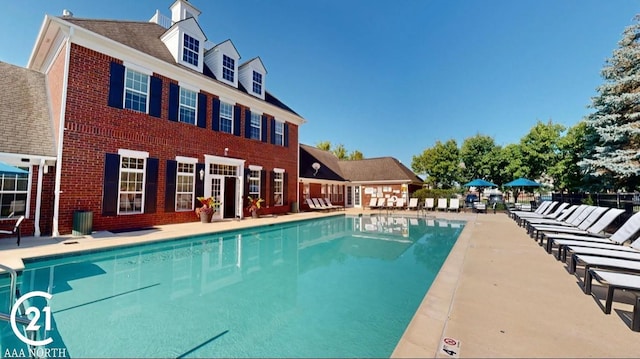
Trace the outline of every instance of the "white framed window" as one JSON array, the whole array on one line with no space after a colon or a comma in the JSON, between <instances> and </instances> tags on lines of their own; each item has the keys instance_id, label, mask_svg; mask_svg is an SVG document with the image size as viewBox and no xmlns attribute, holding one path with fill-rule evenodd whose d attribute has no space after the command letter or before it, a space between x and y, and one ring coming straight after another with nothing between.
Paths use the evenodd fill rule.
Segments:
<instances>
[{"instance_id":1,"label":"white framed window","mask_svg":"<svg viewBox=\"0 0 640 359\"><path fill-rule=\"evenodd\" d=\"M179 121L195 125L196 123L197 92L193 91L185 88L181 86L179 100L180 98L179 107Z\"/></svg>"},{"instance_id":2,"label":"white framed window","mask_svg":"<svg viewBox=\"0 0 640 359\"><path fill-rule=\"evenodd\" d=\"M273 193L274 197L273 206L282 206L284 202L283 196L284 182L284 171L282 170L274 169L274 184Z\"/></svg>"},{"instance_id":3,"label":"white framed window","mask_svg":"<svg viewBox=\"0 0 640 359\"><path fill-rule=\"evenodd\" d=\"M182 161L178 159L177 167L176 188L176 202L175 211L190 211L194 209L195 183L195 161Z\"/></svg>"},{"instance_id":4,"label":"white framed window","mask_svg":"<svg viewBox=\"0 0 640 359\"><path fill-rule=\"evenodd\" d=\"M0 218L7 218L12 212L14 217L20 215L26 215L26 206L28 201L29 187L29 167L15 166L27 172L25 173L16 174L6 173L0 173Z\"/></svg>"},{"instance_id":5,"label":"white framed window","mask_svg":"<svg viewBox=\"0 0 640 359\"><path fill-rule=\"evenodd\" d=\"M235 61L234 59L223 54L223 79L224 79L230 82L234 82L235 74Z\"/></svg>"},{"instance_id":6,"label":"white framed window","mask_svg":"<svg viewBox=\"0 0 640 359\"><path fill-rule=\"evenodd\" d=\"M188 63L197 67L199 62L199 41L192 37L187 34L184 34L183 39L183 61Z\"/></svg>"},{"instance_id":7,"label":"white framed window","mask_svg":"<svg viewBox=\"0 0 640 359\"><path fill-rule=\"evenodd\" d=\"M231 104L224 102L220 102L220 132L233 133L233 107Z\"/></svg>"},{"instance_id":8,"label":"white framed window","mask_svg":"<svg viewBox=\"0 0 640 359\"><path fill-rule=\"evenodd\" d=\"M121 155L120 166L119 193L118 214L132 214L143 213L144 193L144 178L146 163L146 158L144 154L137 155L131 151L126 151L132 153Z\"/></svg>"},{"instance_id":9,"label":"white framed window","mask_svg":"<svg viewBox=\"0 0 640 359\"><path fill-rule=\"evenodd\" d=\"M257 169L250 169L249 172L249 195L253 198L262 198L261 195L260 191L261 185L261 170Z\"/></svg>"},{"instance_id":10,"label":"white framed window","mask_svg":"<svg viewBox=\"0 0 640 359\"><path fill-rule=\"evenodd\" d=\"M277 145L284 145L284 123L279 121L275 121L275 139L274 143Z\"/></svg>"},{"instance_id":11,"label":"white framed window","mask_svg":"<svg viewBox=\"0 0 640 359\"><path fill-rule=\"evenodd\" d=\"M263 84L262 79L262 74L255 71L253 71L253 84L252 89L255 94L261 95L262 93L262 88Z\"/></svg>"},{"instance_id":12,"label":"white framed window","mask_svg":"<svg viewBox=\"0 0 640 359\"><path fill-rule=\"evenodd\" d=\"M149 75L127 68L126 69L125 77L124 100L124 108L140 112L147 113L148 111L149 85L150 78Z\"/></svg>"},{"instance_id":13,"label":"white framed window","mask_svg":"<svg viewBox=\"0 0 640 359\"><path fill-rule=\"evenodd\" d=\"M250 138L253 139L259 140L261 139L261 135L262 125L261 115L257 113L251 112L250 127L251 125L250 132Z\"/></svg>"}]
</instances>

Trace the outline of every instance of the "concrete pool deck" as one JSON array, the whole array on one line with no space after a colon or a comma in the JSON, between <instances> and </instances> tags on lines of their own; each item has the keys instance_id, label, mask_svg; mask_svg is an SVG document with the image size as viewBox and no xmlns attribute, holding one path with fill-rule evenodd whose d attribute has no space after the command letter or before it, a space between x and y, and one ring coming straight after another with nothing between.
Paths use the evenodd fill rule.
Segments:
<instances>
[{"instance_id":1,"label":"concrete pool deck","mask_svg":"<svg viewBox=\"0 0 640 359\"><path fill-rule=\"evenodd\" d=\"M606 316L602 310L606 291L594 281L594 296L584 295L581 278L569 274L565 265L550 255L503 213L488 214L429 212L428 215L448 219L462 219L468 222L433 284L393 353L392 357L452 357L439 350L443 337L453 338L461 343L457 356L482 358L495 357L638 357L640 353L640 333L631 331L630 320L632 309L630 293L622 293L614 302L612 313ZM35 257L159 240L184 236L320 217L337 213L307 212L283 216L218 222L212 224L192 223L161 226L148 230L115 234L108 232L94 232L91 236L50 238L23 237L21 247L16 247L15 238L0 239L0 263L18 268L22 266L21 258ZM353 215L379 213L358 209L350 209L345 212ZM405 212L415 216L417 212Z\"/></svg>"}]
</instances>

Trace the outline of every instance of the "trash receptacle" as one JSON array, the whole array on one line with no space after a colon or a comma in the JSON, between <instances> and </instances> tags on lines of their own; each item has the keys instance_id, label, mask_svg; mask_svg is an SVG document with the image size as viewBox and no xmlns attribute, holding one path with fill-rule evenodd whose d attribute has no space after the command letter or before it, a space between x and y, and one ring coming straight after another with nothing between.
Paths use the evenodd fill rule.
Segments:
<instances>
[{"instance_id":1,"label":"trash receptacle","mask_svg":"<svg viewBox=\"0 0 640 359\"><path fill-rule=\"evenodd\" d=\"M298 213L299 211L298 202L292 202L291 205L291 213Z\"/></svg>"},{"instance_id":2,"label":"trash receptacle","mask_svg":"<svg viewBox=\"0 0 640 359\"><path fill-rule=\"evenodd\" d=\"M73 222L72 235L75 236L87 235L92 233L92 229L93 211L83 211L79 210L74 212L73 217Z\"/></svg>"}]
</instances>

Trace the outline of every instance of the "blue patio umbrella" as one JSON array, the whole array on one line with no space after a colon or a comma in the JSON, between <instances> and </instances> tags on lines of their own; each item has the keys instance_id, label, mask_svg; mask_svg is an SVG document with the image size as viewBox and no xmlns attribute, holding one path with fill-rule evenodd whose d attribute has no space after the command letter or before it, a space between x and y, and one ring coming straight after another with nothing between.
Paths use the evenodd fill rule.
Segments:
<instances>
[{"instance_id":1,"label":"blue patio umbrella","mask_svg":"<svg viewBox=\"0 0 640 359\"><path fill-rule=\"evenodd\" d=\"M12 166L6 164L2 162L0 162L0 174L28 174L28 171Z\"/></svg>"},{"instance_id":2,"label":"blue patio umbrella","mask_svg":"<svg viewBox=\"0 0 640 359\"><path fill-rule=\"evenodd\" d=\"M464 187L497 187L497 185L491 182L481 179L475 179L465 184L464 183Z\"/></svg>"},{"instance_id":3,"label":"blue patio umbrella","mask_svg":"<svg viewBox=\"0 0 640 359\"><path fill-rule=\"evenodd\" d=\"M543 186L541 184L523 177L522 177L507 183L503 185L506 187L539 187Z\"/></svg>"}]
</instances>

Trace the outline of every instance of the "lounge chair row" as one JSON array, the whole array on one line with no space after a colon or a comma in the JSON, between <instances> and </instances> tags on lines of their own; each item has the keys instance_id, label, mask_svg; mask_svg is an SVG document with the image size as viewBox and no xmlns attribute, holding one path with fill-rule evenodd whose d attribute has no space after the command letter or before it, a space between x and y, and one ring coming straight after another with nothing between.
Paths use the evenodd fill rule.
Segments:
<instances>
[{"instance_id":1,"label":"lounge chair row","mask_svg":"<svg viewBox=\"0 0 640 359\"><path fill-rule=\"evenodd\" d=\"M306 202L310 209L315 210L327 211L328 210L344 210L344 206L337 205L333 205L328 198L323 199L321 198L309 198L311 199L306 199Z\"/></svg>"},{"instance_id":2,"label":"lounge chair row","mask_svg":"<svg viewBox=\"0 0 640 359\"><path fill-rule=\"evenodd\" d=\"M583 288L585 294L592 294L593 279L607 288L604 310L605 314L610 314L615 296L615 290L623 290L635 297L631 323L631 330L640 331L640 238L640 212L634 214L615 230L607 230L625 211L621 209L586 205L572 205L550 201L545 201L533 212L513 211L509 214L519 225L526 228L528 234L533 238L551 254L555 250L556 258L566 263L569 272L577 276L582 272ZM582 267L581 272L577 271L577 267Z\"/></svg>"}]
</instances>

